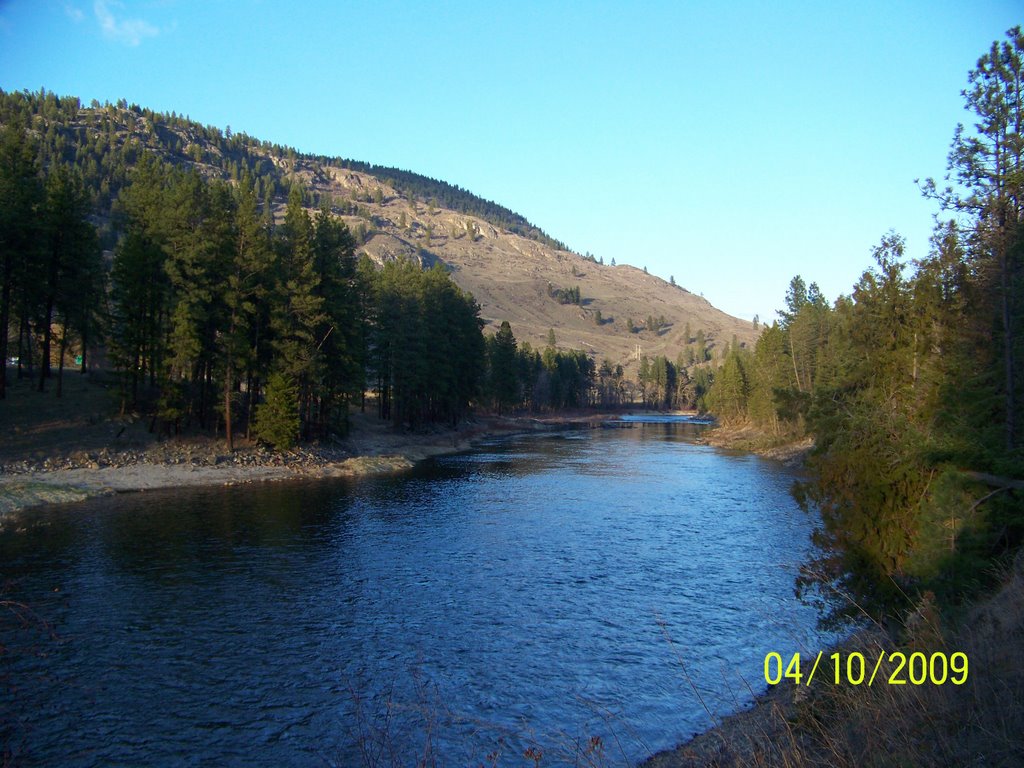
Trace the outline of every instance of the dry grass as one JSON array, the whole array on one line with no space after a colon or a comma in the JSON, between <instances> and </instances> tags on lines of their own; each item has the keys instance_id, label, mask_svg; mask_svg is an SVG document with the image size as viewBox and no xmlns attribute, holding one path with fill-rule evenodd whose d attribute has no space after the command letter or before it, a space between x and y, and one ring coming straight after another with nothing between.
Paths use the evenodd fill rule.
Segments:
<instances>
[{"instance_id":1,"label":"dry grass","mask_svg":"<svg viewBox=\"0 0 1024 768\"><path fill-rule=\"evenodd\" d=\"M829 766L856 768L876 766L1024 766L1024 663L1024 557L1020 557L999 591L970 610L956 628L942 628L934 610L919 610L907 623L899 650L926 654L964 652L969 658L969 677L964 684L889 685L879 677L872 686L832 685L828 674L817 678L811 689L779 685L752 709L728 719L722 726L673 751L659 755L644 765L648 768L678 768L702 766L727 766L739 768ZM885 635L875 632L859 635L842 649L843 657L858 650L869 660L877 659L880 652L897 650Z\"/></svg>"},{"instance_id":2,"label":"dry grass","mask_svg":"<svg viewBox=\"0 0 1024 768\"><path fill-rule=\"evenodd\" d=\"M700 442L726 449L748 452L775 459L794 466L801 464L814 445L814 440L799 430L788 430L773 434L746 421L737 423L719 423L712 429L702 434Z\"/></svg>"},{"instance_id":3,"label":"dry grass","mask_svg":"<svg viewBox=\"0 0 1024 768\"><path fill-rule=\"evenodd\" d=\"M672 360L686 348L685 327L688 323L693 334L703 329L717 352L735 336L751 346L761 331L750 322L723 313L698 294L702 286L689 285L682 274L679 287L634 266L599 265L571 252L558 250L497 228L482 219L420 202L413 208L389 185L361 172L317 168L314 163L299 161L296 171L308 188L342 201L354 192L362 197L359 204L373 221L355 216L344 217L350 228L368 227L370 239L358 249L379 261L405 257L431 264L440 259L460 287L474 295L492 332L508 319L518 340L543 349L549 328L555 329L559 346L592 352L598 361L607 358L635 372L638 365L635 352L638 345L647 356L665 355ZM580 287L582 304L561 304L548 295L549 285L557 289ZM667 325L659 331L628 332L627 320L642 326L648 316L665 318ZM466 236L467 226L475 229L475 237ZM598 309L604 320L599 326L595 320Z\"/></svg>"}]
</instances>

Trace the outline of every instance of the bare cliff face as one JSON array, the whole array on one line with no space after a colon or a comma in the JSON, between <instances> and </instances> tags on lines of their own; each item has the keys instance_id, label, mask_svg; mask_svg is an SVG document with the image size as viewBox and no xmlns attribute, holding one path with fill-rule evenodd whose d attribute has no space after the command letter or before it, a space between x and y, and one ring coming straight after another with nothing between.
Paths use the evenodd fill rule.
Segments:
<instances>
[{"instance_id":1,"label":"bare cliff face","mask_svg":"<svg viewBox=\"0 0 1024 768\"><path fill-rule=\"evenodd\" d=\"M310 188L335 200L335 209L346 213L355 205L360 214L342 216L361 244L357 250L378 262L399 258L413 258L428 266L441 262L461 288L471 292L481 307L481 315L491 332L508 319L517 339L542 348L547 342L549 329L554 329L559 347L580 349L628 369L636 367L639 355L663 355L673 360L687 347L686 329L688 324L692 337L702 330L714 352L735 339L742 344L752 345L760 331L750 322L727 315L696 294L628 265L608 266L500 228L480 218L446 209L427 201L404 198L393 187L369 174L298 161L293 171ZM579 301L560 302L555 293L579 288ZM646 329L648 318L654 319L657 330Z\"/></svg>"}]
</instances>

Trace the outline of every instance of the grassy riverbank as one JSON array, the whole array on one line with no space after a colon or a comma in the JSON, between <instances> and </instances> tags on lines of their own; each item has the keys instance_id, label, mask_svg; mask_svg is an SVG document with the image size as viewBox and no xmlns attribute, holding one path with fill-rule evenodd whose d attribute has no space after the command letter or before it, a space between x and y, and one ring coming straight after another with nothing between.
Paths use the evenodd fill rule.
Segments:
<instances>
[{"instance_id":1,"label":"grassy riverbank","mask_svg":"<svg viewBox=\"0 0 1024 768\"><path fill-rule=\"evenodd\" d=\"M750 452L780 461L792 466L801 465L808 454L814 446L814 439L804 434L791 433L771 434L749 423L718 424L701 435L700 442L724 449Z\"/></svg>"}]
</instances>

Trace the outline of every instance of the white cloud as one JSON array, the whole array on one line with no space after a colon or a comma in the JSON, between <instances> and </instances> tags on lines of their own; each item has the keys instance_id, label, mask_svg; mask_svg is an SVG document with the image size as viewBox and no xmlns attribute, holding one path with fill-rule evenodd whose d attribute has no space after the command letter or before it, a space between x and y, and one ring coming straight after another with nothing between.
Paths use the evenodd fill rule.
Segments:
<instances>
[{"instance_id":1,"label":"white cloud","mask_svg":"<svg viewBox=\"0 0 1024 768\"><path fill-rule=\"evenodd\" d=\"M78 23L82 22L84 20L85 16L84 12L79 8L68 3L65 3L64 8L66 14L73 22Z\"/></svg>"},{"instance_id":2,"label":"white cloud","mask_svg":"<svg viewBox=\"0 0 1024 768\"><path fill-rule=\"evenodd\" d=\"M95 0L94 5L95 14L105 37L132 47L138 46L146 38L158 35L160 30L142 19L117 19L113 11L121 9L123 5L115 0Z\"/></svg>"}]
</instances>

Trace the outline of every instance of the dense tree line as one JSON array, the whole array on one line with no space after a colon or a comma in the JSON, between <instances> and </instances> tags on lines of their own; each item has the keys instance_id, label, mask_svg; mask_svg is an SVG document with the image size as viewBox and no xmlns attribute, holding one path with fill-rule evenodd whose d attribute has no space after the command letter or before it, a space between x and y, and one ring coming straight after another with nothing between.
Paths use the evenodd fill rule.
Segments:
<instances>
[{"instance_id":1,"label":"dense tree line","mask_svg":"<svg viewBox=\"0 0 1024 768\"><path fill-rule=\"evenodd\" d=\"M724 347L705 401L706 407L725 423L750 421L777 437L801 436L806 428L805 416L812 392L820 390L824 384L822 374L830 370L826 361L835 315L815 283L808 287L802 277L797 276L791 281L786 298L786 309L780 312L781 322L765 328L752 350L735 343ZM702 335L699 331L696 348L705 360L712 359ZM689 351L685 356L688 361L694 357Z\"/></svg>"},{"instance_id":2,"label":"dense tree line","mask_svg":"<svg viewBox=\"0 0 1024 768\"><path fill-rule=\"evenodd\" d=\"M663 356L641 357L635 379L626 375L623 365L604 360L599 364L581 350L560 350L552 330L544 350L535 350L528 343L518 344L507 320L486 341L487 372L482 400L498 412L521 409L536 411L591 407L606 409L637 406L661 410L706 410L705 398L711 388L714 375L710 364L696 364L682 352L674 362Z\"/></svg>"},{"instance_id":3,"label":"dense tree line","mask_svg":"<svg viewBox=\"0 0 1024 768\"><path fill-rule=\"evenodd\" d=\"M535 411L561 410L587 407L597 404L608 405L621 403L623 377L621 365L613 373L608 362L601 366L599 379L594 362L587 354L579 350L560 350L553 331L549 331L548 343L542 351L534 350L528 343L518 344L509 323L504 321L497 332L486 338L487 373L483 398L498 412L519 409Z\"/></svg>"},{"instance_id":4,"label":"dense tree line","mask_svg":"<svg viewBox=\"0 0 1024 768\"><path fill-rule=\"evenodd\" d=\"M1024 222L1021 217L1024 104L1022 100L1024 36L1017 27L980 58L963 96L976 119L974 131L958 127L949 158L948 187L927 180L924 191L957 217L937 224L928 257L908 264L900 235L887 233L874 250L874 265L864 273L850 294L829 305L815 287L796 277L790 285L781 322L765 329L752 352L733 348L716 376L707 405L725 420L750 420L776 434L809 432L817 443L809 462L813 478L799 488L801 499L820 510L824 525L816 537L824 555L805 568L800 582L807 594L847 598L831 603L833 620L867 611L881 617L903 607L927 589L951 600L965 595L989 578L991 562L1019 547L1024 533L1021 494L1024 459L1020 436L1024 368L1020 330L1024 314Z\"/></svg>"},{"instance_id":5,"label":"dense tree line","mask_svg":"<svg viewBox=\"0 0 1024 768\"><path fill-rule=\"evenodd\" d=\"M204 177L194 166L176 166L144 151L127 171L106 225L114 245L111 258L103 262L93 217L96 203L77 169L53 157L44 167L28 126L13 124L0 131L0 328L0 350L6 359L12 330L17 330L19 368L37 357L42 390L55 357L62 367L69 344L75 343L86 369L88 352L101 341L121 380L122 407L151 412L153 429L223 429L230 447L238 428L281 446L346 430L348 406L365 392L368 369L376 379L382 416L414 427L426 421L457 421L479 390L484 363L484 344L476 302L455 286L441 268L425 272L412 263L387 264L379 271L368 262L356 265L354 238L326 202L311 216L301 187L292 185L282 220L275 220L270 201L251 177L241 184Z\"/></svg>"},{"instance_id":6,"label":"dense tree line","mask_svg":"<svg viewBox=\"0 0 1024 768\"><path fill-rule=\"evenodd\" d=\"M100 248L94 227L88 222L89 198L77 170L57 163L44 173L37 159L37 150L23 125L0 126L0 331L0 359L4 362L0 379L0 398L6 397L6 365L9 358L16 357L18 376L33 373L33 360L39 359L38 388L42 392L51 376L52 348L58 349L59 371L56 394L60 395L65 353L70 344L77 343L82 351L82 367L86 367L86 350L97 340L104 297ZM11 330L16 328L17 342L13 350L10 343Z\"/></svg>"},{"instance_id":7,"label":"dense tree line","mask_svg":"<svg viewBox=\"0 0 1024 768\"><path fill-rule=\"evenodd\" d=\"M638 386L641 403L646 407L663 410L695 410L703 412L708 409L706 398L715 377L709 365L695 365L692 357L682 352L674 362L663 356L656 356L650 360L647 356L642 356L638 373Z\"/></svg>"},{"instance_id":8,"label":"dense tree line","mask_svg":"<svg viewBox=\"0 0 1024 768\"><path fill-rule=\"evenodd\" d=\"M440 264L425 272L410 261L388 262L378 272L364 260L362 268L372 296L371 349L370 365L376 378L380 417L415 427L426 421L445 421L456 425L468 405L479 393L484 366L485 347L478 305L473 298L455 285Z\"/></svg>"},{"instance_id":9,"label":"dense tree line","mask_svg":"<svg viewBox=\"0 0 1024 768\"><path fill-rule=\"evenodd\" d=\"M229 442L238 416L248 430L266 376L274 372L295 389L299 429L306 439L344 427L348 403L363 391L364 336L353 241L346 227L323 208L313 217L303 208L301 191L293 187L282 224L274 228L260 210L253 190L205 180L194 170L177 169L145 156L135 168L131 184L124 189L118 201L118 229L124 233L114 253L111 277L110 355L122 374L125 405L138 406L141 398L156 396L154 415L168 428L179 428L183 421L207 429L223 419Z\"/></svg>"}]
</instances>

